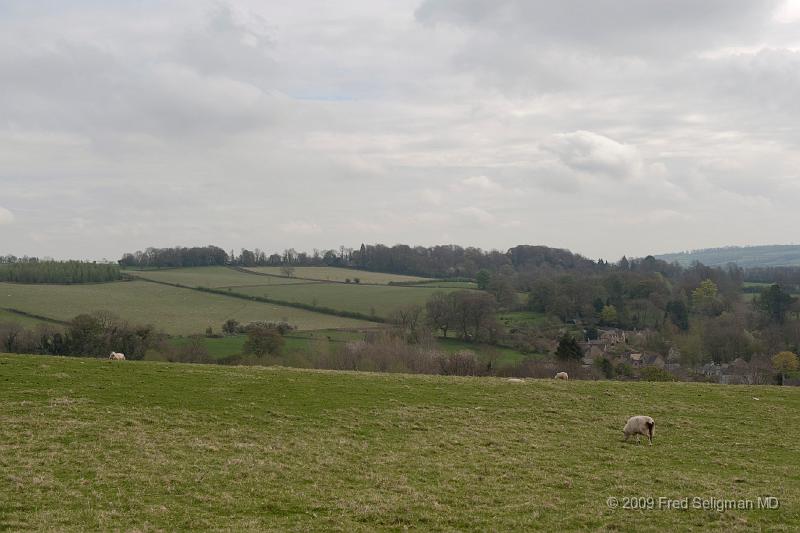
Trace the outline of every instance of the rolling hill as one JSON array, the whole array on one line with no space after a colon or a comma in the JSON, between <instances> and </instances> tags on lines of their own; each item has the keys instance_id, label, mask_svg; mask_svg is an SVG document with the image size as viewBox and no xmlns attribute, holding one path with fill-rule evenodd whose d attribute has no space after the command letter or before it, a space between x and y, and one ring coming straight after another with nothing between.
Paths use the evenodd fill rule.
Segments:
<instances>
[{"instance_id":1,"label":"rolling hill","mask_svg":"<svg viewBox=\"0 0 800 533\"><path fill-rule=\"evenodd\" d=\"M697 261L709 266L723 266L729 263L735 263L742 268L755 267L788 266L800 266L800 245L767 245L763 246L729 247L703 249L690 251L657 255L656 258L671 262L677 262L683 266L687 266Z\"/></svg>"}]
</instances>

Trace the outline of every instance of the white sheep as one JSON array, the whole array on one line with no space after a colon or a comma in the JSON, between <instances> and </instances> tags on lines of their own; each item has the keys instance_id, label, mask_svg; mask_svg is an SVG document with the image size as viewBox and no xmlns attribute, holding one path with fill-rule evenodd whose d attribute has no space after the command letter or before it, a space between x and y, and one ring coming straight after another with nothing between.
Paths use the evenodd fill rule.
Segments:
<instances>
[{"instance_id":1,"label":"white sheep","mask_svg":"<svg viewBox=\"0 0 800 533\"><path fill-rule=\"evenodd\" d=\"M126 358L124 354L125 353L120 353L112 351L110 354L109 359L112 360L125 360Z\"/></svg>"},{"instance_id":2,"label":"white sheep","mask_svg":"<svg viewBox=\"0 0 800 533\"><path fill-rule=\"evenodd\" d=\"M640 443L640 434L648 437L651 447L654 433L654 428L655 424L654 419L648 416L639 415L629 418L623 429L624 439L626 442L631 435L636 435L637 443Z\"/></svg>"},{"instance_id":3,"label":"white sheep","mask_svg":"<svg viewBox=\"0 0 800 533\"><path fill-rule=\"evenodd\" d=\"M561 380L568 380L569 378L567 373L565 372L558 372L554 377L554 379Z\"/></svg>"}]
</instances>

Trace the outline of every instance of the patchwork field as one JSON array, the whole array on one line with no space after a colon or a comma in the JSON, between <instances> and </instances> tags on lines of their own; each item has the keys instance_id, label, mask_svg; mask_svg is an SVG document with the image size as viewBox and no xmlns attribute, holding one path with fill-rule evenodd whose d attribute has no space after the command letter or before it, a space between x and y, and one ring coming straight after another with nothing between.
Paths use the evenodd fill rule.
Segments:
<instances>
[{"instance_id":1,"label":"patchwork field","mask_svg":"<svg viewBox=\"0 0 800 533\"><path fill-rule=\"evenodd\" d=\"M800 446L792 429L800 425L800 394L793 388L672 383L576 382L534 381L511 383L501 379L346 373L265 368L108 361L32 356L0 356L0 530L328 530L361 531L406 529L508 531L514 530L731 531L796 531L800 525L800 471L796 467ZM649 414L657 420L655 447L621 442L621 427L632 414ZM694 499L752 501L754 509L694 509ZM690 502L688 510L658 508L660 497ZM758 497L777 497L779 509L758 509ZM648 506L653 510L623 508L628 498Z\"/></svg>"},{"instance_id":2,"label":"patchwork field","mask_svg":"<svg viewBox=\"0 0 800 533\"><path fill-rule=\"evenodd\" d=\"M301 329L357 328L374 326L373 323L317 313L294 308L256 302L141 281L133 281L86 285L29 285L0 283L0 307L17 309L40 315L62 320L69 320L78 314L102 310L110 311L134 323L150 323L170 334L182 334L203 333L208 325L218 332L225 319L234 318L244 323L257 320L274 321L285 320Z\"/></svg>"},{"instance_id":3,"label":"patchwork field","mask_svg":"<svg viewBox=\"0 0 800 533\"><path fill-rule=\"evenodd\" d=\"M163 282L184 285L190 287L225 288L246 285L273 285L303 283L307 281L291 278L279 278L268 276L257 276L225 267L215 266L197 267L141 271L126 271L124 272L137 277Z\"/></svg>"},{"instance_id":4,"label":"patchwork field","mask_svg":"<svg viewBox=\"0 0 800 533\"><path fill-rule=\"evenodd\" d=\"M433 293L447 291L439 288L342 284L334 283L313 283L307 284L237 287L231 290L235 292L252 296L266 297L278 300L305 304L361 313L371 316L386 317L399 307L412 304L424 305Z\"/></svg>"},{"instance_id":5,"label":"patchwork field","mask_svg":"<svg viewBox=\"0 0 800 533\"><path fill-rule=\"evenodd\" d=\"M345 268L329 267L296 267L291 277L323 281L344 282L349 279L359 278L361 283L382 284L387 284L390 282L412 282L424 281L430 278L365 271ZM251 267L246 269L258 273L268 274L276 276L285 276L280 267Z\"/></svg>"},{"instance_id":6,"label":"patchwork field","mask_svg":"<svg viewBox=\"0 0 800 533\"><path fill-rule=\"evenodd\" d=\"M52 324L52 323L23 315L0 309L0 323L9 322L17 323L27 328L35 327L40 324ZM0 295L0 301L2 301L2 295Z\"/></svg>"}]
</instances>

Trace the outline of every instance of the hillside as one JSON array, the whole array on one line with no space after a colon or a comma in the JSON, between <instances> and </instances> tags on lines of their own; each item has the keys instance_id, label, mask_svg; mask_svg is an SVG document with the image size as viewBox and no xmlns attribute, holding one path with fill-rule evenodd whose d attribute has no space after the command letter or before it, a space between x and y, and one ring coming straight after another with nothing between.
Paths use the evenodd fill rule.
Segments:
<instances>
[{"instance_id":1,"label":"hillside","mask_svg":"<svg viewBox=\"0 0 800 533\"><path fill-rule=\"evenodd\" d=\"M0 355L0 530L162 530L215 529L244 530L360 530L418 528L424 530L564 530L587 529L640 530L796 530L800 523L800 482L796 462L800 447L792 430L800 425L800 396L794 388L653 383L527 381L521 384L494 378L460 378L186 365L31 356ZM632 497L749 499L773 495L781 500L778 510L661 510L648 512L609 508L606 499ZM650 413L657 421L655 447L621 443L621 428L628 415Z\"/></svg>"},{"instance_id":2,"label":"hillside","mask_svg":"<svg viewBox=\"0 0 800 533\"><path fill-rule=\"evenodd\" d=\"M186 334L202 333L208 325L218 331L224 321L230 317L245 323L252 321L276 321L285 320L301 329L352 328L369 327L373 323L254 301L142 281L131 281L86 285L44 285L0 283L0 308L11 308L63 321L69 320L79 314L102 310L111 312L135 324L152 324L170 334Z\"/></svg>"},{"instance_id":3,"label":"hillside","mask_svg":"<svg viewBox=\"0 0 800 533\"><path fill-rule=\"evenodd\" d=\"M671 262L677 262L683 266L687 266L697 261L709 266L723 266L729 263L734 263L743 268L781 266L800 266L800 245L768 245L766 246L728 247L703 249L684 252L657 255L656 258Z\"/></svg>"}]
</instances>

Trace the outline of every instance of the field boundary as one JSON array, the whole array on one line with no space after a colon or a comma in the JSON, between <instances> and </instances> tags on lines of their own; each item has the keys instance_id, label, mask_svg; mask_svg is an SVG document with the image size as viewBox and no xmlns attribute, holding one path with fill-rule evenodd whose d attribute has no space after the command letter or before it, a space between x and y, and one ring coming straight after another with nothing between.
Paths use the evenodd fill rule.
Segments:
<instances>
[{"instance_id":1,"label":"field boundary","mask_svg":"<svg viewBox=\"0 0 800 533\"><path fill-rule=\"evenodd\" d=\"M70 323L68 321L64 321L45 316L32 313L13 308L8 308L2 307L1 310L14 314L26 317L61 325L67 325Z\"/></svg>"},{"instance_id":2,"label":"field boundary","mask_svg":"<svg viewBox=\"0 0 800 533\"><path fill-rule=\"evenodd\" d=\"M228 268L244 273L259 276L264 276L282 279L287 279L304 280L309 282L320 283L338 284L350 286L369 286L403 288L431 288L424 286L429 284L453 282L475 282L468 278L445 278L441 279L435 278L427 279L420 281L390 281L386 283L358 282L350 282L326 279L290 276L284 276L262 272L253 271L243 267L233 266L229 265ZM350 269L356 272L362 272L383 274L387 274L391 275L395 273ZM480 290L475 288L463 288L463 290ZM286 283L281 285L296 285L294 284ZM334 267L337 268L348 268L346 267Z\"/></svg>"},{"instance_id":3,"label":"field boundary","mask_svg":"<svg viewBox=\"0 0 800 533\"><path fill-rule=\"evenodd\" d=\"M328 315L367 321L375 323L387 323L386 318L355 312L338 310L326 307L281 300L265 297L247 295L231 291L214 288L200 287L192 287L177 283L168 282L137 276L137 279L148 282L207 293L236 298L250 301L254 301L287 307L296 308Z\"/></svg>"}]
</instances>

